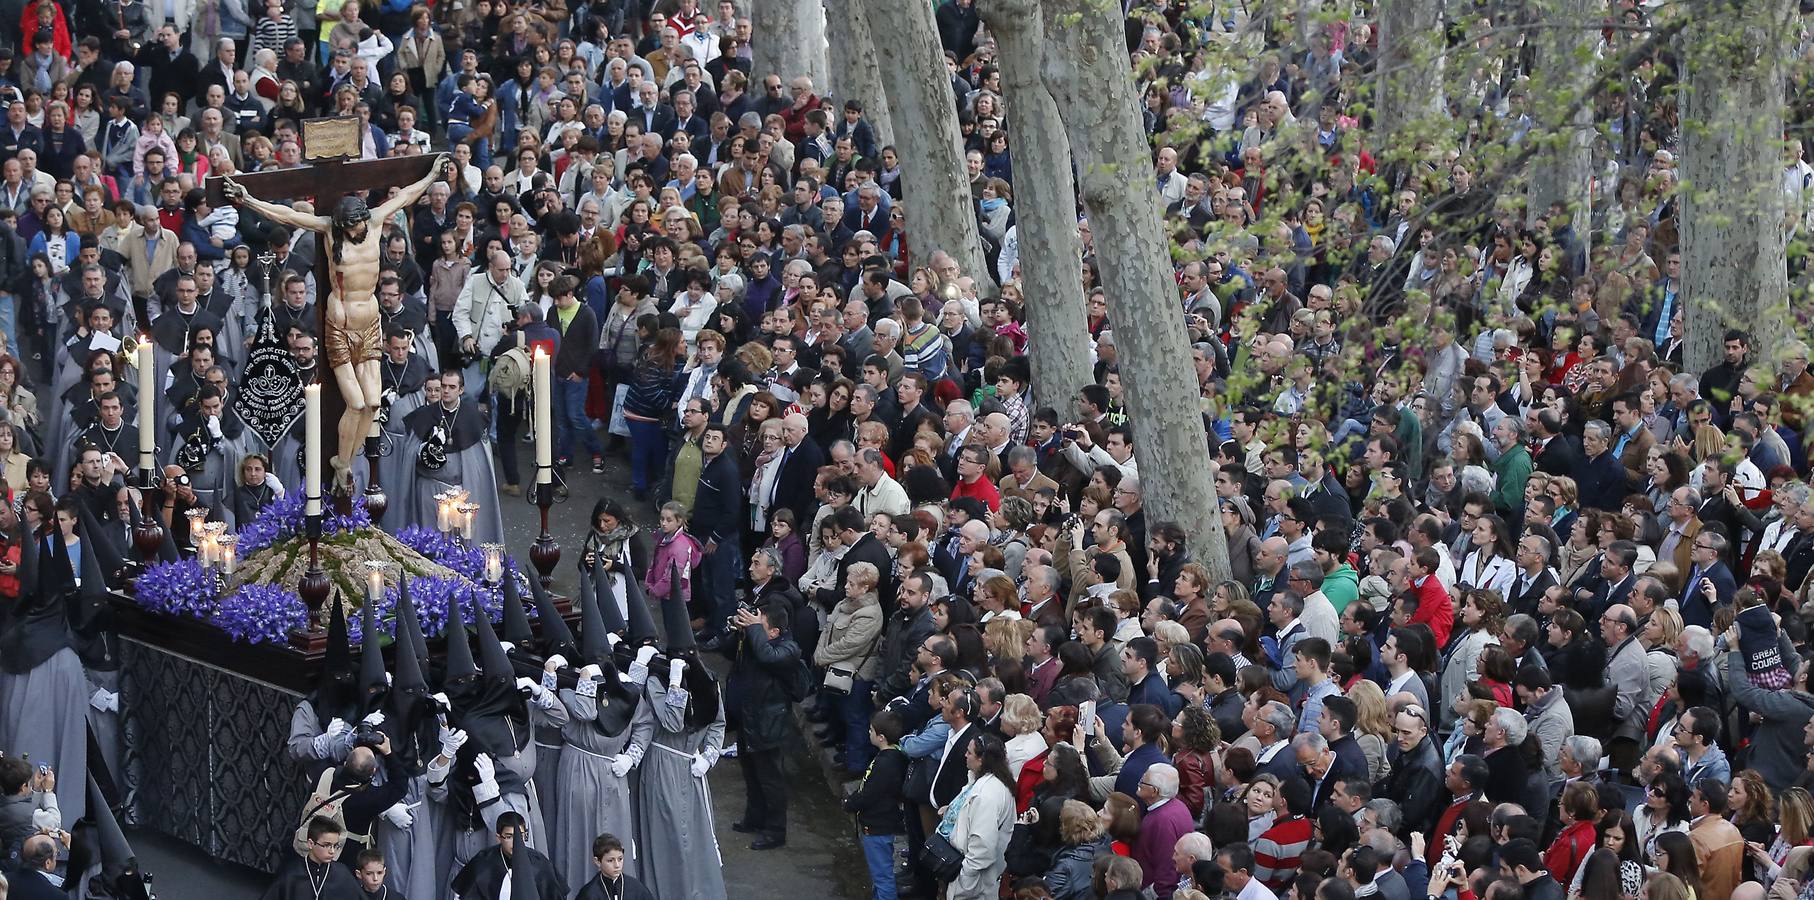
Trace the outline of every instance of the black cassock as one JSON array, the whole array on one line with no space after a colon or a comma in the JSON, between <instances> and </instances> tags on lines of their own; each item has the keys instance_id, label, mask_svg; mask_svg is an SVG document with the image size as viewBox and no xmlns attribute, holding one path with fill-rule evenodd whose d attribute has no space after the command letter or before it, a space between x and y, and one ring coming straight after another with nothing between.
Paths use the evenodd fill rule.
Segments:
<instances>
[{"instance_id":1,"label":"black cassock","mask_svg":"<svg viewBox=\"0 0 1814 900\"><path fill-rule=\"evenodd\" d=\"M626 873L621 876L616 883L608 886L604 883L602 875L596 875L581 888L573 900L656 900L654 893L641 882Z\"/></svg>"},{"instance_id":2,"label":"black cassock","mask_svg":"<svg viewBox=\"0 0 1814 900\"><path fill-rule=\"evenodd\" d=\"M564 900L568 895L567 887L546 856L539 851L519 843L514 853L507 859L499 848L487 849L470 860L455 877L450 886L454 893L463 900L499 900L506 878L511 880L511 900Z\"/></svg>"},{"instance_id":3,"label":"black cassock","mask_svg":"<svg viewBox=\"0 0 1814 900\"><path fill-rule=\"evenodd\" d=\"M261 900L361 900L364 892L349 867L339 863L320 864L298 857L291 857L281 866L277 877L261 896Z\"/></svg>"},{"instance_id":4,"label":"black cassock","mask_svg":"<svg viewBox=\"0 0 1814 900\"><path fill-rule=\"evenodd\" d=\"M450 488L464 488L481 505L474 526L474 541L491 542L503 540L502 518L490 446L485 440L486 422L476 404L463 399L453 412L439 404L419 408L405 418L405 438L401 450L415 467L408 491L395 500L414 515L408 522L393 520L397 525L412 524L433 528L436 520L435 494Z\"/></svg>"}]
</instances>

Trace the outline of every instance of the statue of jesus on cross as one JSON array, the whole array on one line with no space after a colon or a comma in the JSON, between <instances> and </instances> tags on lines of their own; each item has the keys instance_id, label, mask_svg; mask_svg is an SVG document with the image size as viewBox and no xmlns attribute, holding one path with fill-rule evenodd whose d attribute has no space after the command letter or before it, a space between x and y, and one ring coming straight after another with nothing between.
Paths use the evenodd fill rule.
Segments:
<instances>
[{"instance_id":1,"label":"statue of jesus on cross","mask_svg":"<svg viewBox=\"0 0 1814 900\"><path fill-rule=\"evenodd\" d=\"M350 492L352 484L351 466L379 411L382 390L380 312L375 293L380 272L381 225L418 200L441 171L446 154L441 155L424 178L405 187L372 211L358 196L341 197L330 218L306 213L252 196L231 175L225 179L224 194L232 203L254 210L271 221L320 233L327 247L330 288L327 295L322 346L346 406L338 427L338 455L332 458L335 488ZM374 217L380 225L376 232L371 225Z\"/></svg>"}]
</instances>

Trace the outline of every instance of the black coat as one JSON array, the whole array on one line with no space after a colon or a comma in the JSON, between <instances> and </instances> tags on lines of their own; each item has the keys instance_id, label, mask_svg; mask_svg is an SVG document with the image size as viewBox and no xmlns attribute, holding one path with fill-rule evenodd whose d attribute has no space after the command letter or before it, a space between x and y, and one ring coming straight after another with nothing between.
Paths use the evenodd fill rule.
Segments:
<instances>
[{"instance_id":1,"label":"black coat","mask_svg":"<svg viewBox=\"0 0 1814 900\"><path fill-rule=\"evenodd\" d=\"M816 602L828 609L834 606L846 596L845 587L850 567L860 562L867 562L875 566L879 576L878 597L885 613L892 615L895 603L895 586L893 576L893 562L886 547L872 533L865 531L858 540L851 545L836 567L836 585L830 589L821 588L817 593Z\"/></svg>"},{"instance_id":2,"label":"black coat","mask_svg":"<svg viewBox=\"0 0 1814 900\"><path fill-rule=\"evenodd\" d=\"M549 316L549 324L562 334L553 363L553 378L564 379L576 374L583 380L589 377L599 337L599 328L596 316L588 304L580 303L574 316L563 331L559 326L559 314Z\"/></svg>"},{"instance_id":3,"label":"black coat","mask_svg":"<svg viewBox=\"0 0 1814 900\"><path fill-rule=\"evenodd\" d=\"M1490 775L1482 789L1487 799L1495 803L1518 803L1523 801L1528 779L1528 769L1519 747L1508 747L1488 753L1485 757Z\"/></svg>"},{"instance_id":4,"label":"black coat","mask_svg":"<svg viewBox=\"0 0 1814 900\"><path fill-rule=\"evenodd\" d=\"M774 602L788 609L791 619L790 629L804 659L810 660L817 645L821 632L817 616L799 592L784 575L778 572L756 592L752 603L759 608Z\"/></svg>"},{"instance_id":5,"label":"black coat","mask_svg":"<svg viewBox=\"0 0 1814 900\"><path fill-rule=\"evenodd\" d=\"M1409 753L1400 753L1392 761L1391 773L1375 791L1375 795L1396 799L1403 813L1401 839L1414 832L1428 832L1444 807L1447 797L1443 784L1443 770L1437 749L1431 739L1427 738Z\"/></svg>"},{"instance_id":6,"label":"black coat","mask_svg":"<svg viewBox=\"0 0 1814 900\"><path fill-rule=\"evenodd\" d=\"M911 669L920 646L935 630L930 610L927 606L913 611L904 606L890 615L886 623L878 658L880 666L878 677L877 698L884 703L909 692L913 687Z\"/></svg>"},{"instance_id":7,"label":"black coat","mask_svg":"<svg viewBox=\"0 0 1814 900\"><path fill-rule=\"evenodd\" d=\"M938 763L931 791L932 804L936 808L944 807L952 802L968 781L969 771L965 760L968 749L984 731L980 724L973 723L965 726Z\"/></svg>"},{"instance_id":8,"label":"black coat","mask_svg":"<svg viewBox=\"0 0 1814 900\"><path fill-rule=\"evenodd\" d=\"M1581 452L1567 435L1558 435L1539 452L1533 453L1533 459L1536 470L1552 475L1563 475L1575 478L1576 471L1583 463Z\"/></svg>"},{"instance_id":9,"label":"black coat","mask_svg":"<svg viewBox=\"0 0 1814 900\"><path fill-rule=\"evenodd\" d=\"M779 638L770 640L762 623L744 627L736 652L727 688L727 713L736 719L742 747L749 750L772 750L780 747L786 741L789 721L786 685L790 679L797 677L801 656L800 648L791 635L783 632Z\"/></svg>"},{"instance_id":10,"label":"black coat","mask_svg":"<svg viewBox=\"0 0 1814 900\"><path fill-rule=\"evenodd\" d=\"M905 755L897 746L880 750L856 791L842 801L844 810L854 814L866 834L887 835L900 833L904 827L902 809L904 784L910 763Z\"/></svg>"},{"instance_id":11,"label":"black coat","mask_svg":"<svg viewBox=\"0 0 1814 900\"><path fill-rule=\"evenodd\" d=\"M808 438L789 452L777 476L773 507L788 508L795 516L796 530L803 533L810 528L818 505L813 489L817 471L826 463L825 453L817 442Z\"/></svg>"},{"instance_id":12,"label":"black coat","mask_svg":"<svg viewBox=\"0 0 1814 900\"><path fill-rule=\"evenodd\" d=\"M701 468L691 523L693 533L703 542L711 538L721 542L737 540L742 519L743 496L741 476L735 455L726 450L707 462Z\"/></svg>"},{"instance_id":13,"label":"black coat","mask_svg":"<svg viewBox=\"0 0 1814 900\"><path fill-rule=\"evenodd\" d=\"M655 894L644 884L626 872L621 877L621 890L616 896L622 900L656 900ZM595 876L585 884L575 896L574 900L612 900L613 894L608 892L602 881L602 876Z\"/></svg>"}]
</instances>

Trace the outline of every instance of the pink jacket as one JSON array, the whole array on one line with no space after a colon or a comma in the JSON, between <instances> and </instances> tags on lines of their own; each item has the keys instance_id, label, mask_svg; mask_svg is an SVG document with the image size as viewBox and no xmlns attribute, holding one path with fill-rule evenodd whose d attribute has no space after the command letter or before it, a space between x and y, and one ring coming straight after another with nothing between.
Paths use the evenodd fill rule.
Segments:
<instances>
[{"instance_id":1,"label":"pink jacket","mask_svg":"<svg viewBox=\"0 0 1814 900\"><path fill-rule=\"evenodd\" d=\"M667 600L673 587L670 582L671 564L679 566L679 596L684 601L690 601L691 589L690 580L692 572L704 555L700 543L683 529L671 537L663 536L658 538L647 579L647 591L651 600L660 601Z\"/></svg>"}]
</instances>

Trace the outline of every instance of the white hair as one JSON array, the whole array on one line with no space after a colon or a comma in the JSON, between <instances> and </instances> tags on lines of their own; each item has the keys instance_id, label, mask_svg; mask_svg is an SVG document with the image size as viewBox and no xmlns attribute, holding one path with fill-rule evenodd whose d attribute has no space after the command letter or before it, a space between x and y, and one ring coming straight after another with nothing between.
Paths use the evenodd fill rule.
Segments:
<instances>
[{"instance_id":1,"label":"white hair","mask_svg":"<svg viewBox=\"0 0 1814 900\"><path fill-rule=\"evenodd\" d=\"M1179 788L1179 777L1178 770L1170 764L1158 763L1148 767L1145 774L1145 779L1157 794L1163 799L1171 799L1177 795Z\"/></svg>"}]
</instances>

